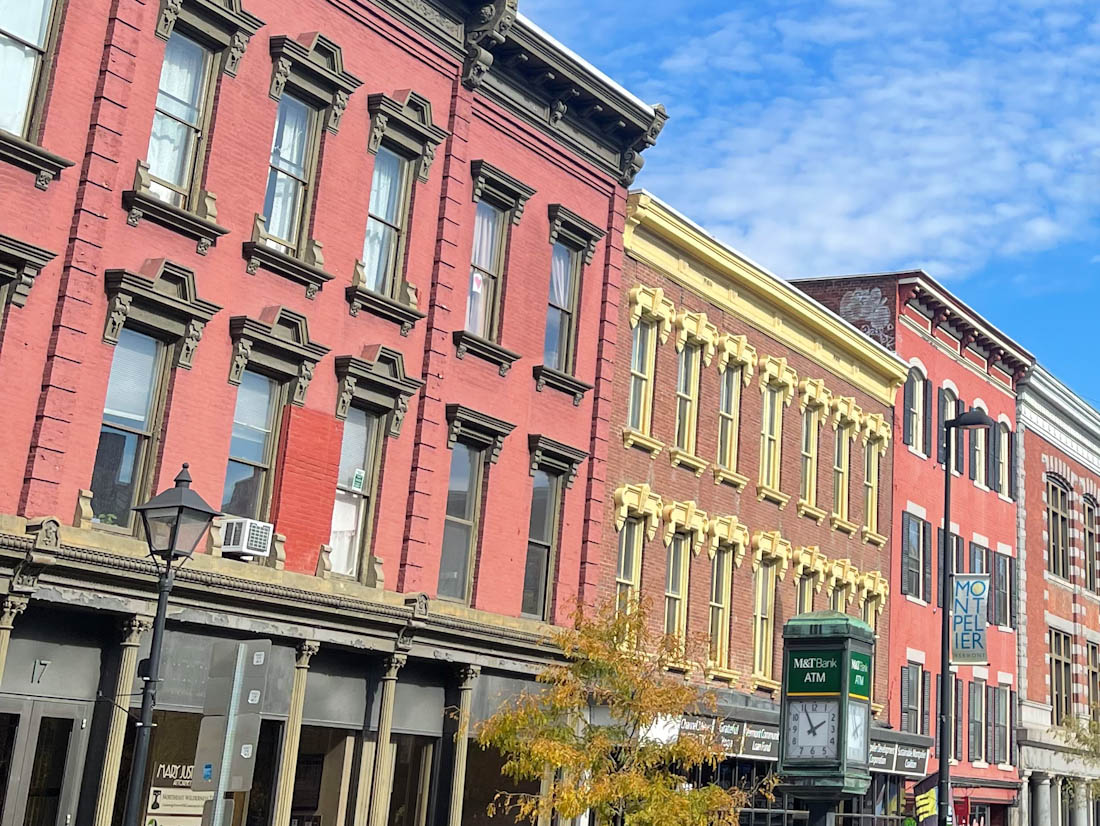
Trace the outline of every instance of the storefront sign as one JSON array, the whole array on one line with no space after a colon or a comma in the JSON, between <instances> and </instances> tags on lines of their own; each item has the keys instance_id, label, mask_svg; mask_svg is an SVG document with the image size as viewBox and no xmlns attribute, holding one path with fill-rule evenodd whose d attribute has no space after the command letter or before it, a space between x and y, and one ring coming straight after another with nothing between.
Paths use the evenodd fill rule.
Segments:
<instances>
[{"instance_id":1,"label":"storefront sign","mask_svg":"<svg viewBox=\"0 0 1100 826\"><path fill-rule=\"evenodd\" d=\"M205 804L213 798L212 793L196 792L188 788L164 788L155 786L150 790L144 826L200 826ZM153 766L155 771L159 766Z\"/></svg>"},{"instance_id":2,"label":"storefront sign","mask_svg":"<svg viewBox=\"0 0 1100 826\"><path fill-rule=\"evenodd\" d=\"M871 658L869 654L858 652L852 652L849 673L849 695L856 698L866 700L870 700L871 670Z\"/></svg>"},{"instance_id":3,"label":"storefront sign","mask_svg":"<svg viewBox=\"0 0 1100 826\"><path fill-rule=\"evenodd\" d=\"M755 760L770 761L778 761L779 741L779 726L763 723L754 723L731 719L717 719L702 715L686 715L679 719L679 732L681 736L715 733L718 742L729 757L741 757Z\"/></svg>"},{"instance_id":4,"label":"storefront sign","mask_svg":"<svg viewBox=\"0 0 1100 826\"><path fill-rule=\"evenodd\" d=\"M695 734L711 734L714 730L715 718L702 715L685 715L680 719L679 728L679 732L681 736Z\"/></svg>"},{"instance_id":5,"label":"storefront sign","mask_svg":"<svg viewBox=\"0 0 1100 826\"><path fill-rule=\"evenodd\" d=\"M779 740L780 734L778 726L749 723L745 722L744 727L744 737L741 755L748 758L767 761L777 761L779 757Z\"/></svg>"},{"instance_id":6,"label":"storefront sign","mask_svg":"<svg viewBox=\"0 0 1100 826\"><path fill-rule=\"evenodd\" d=\"M871 740L869 754L869 770L874 773L895 773L898 745L894 744L883 743Z\"/></svg>"},{"instance_id":7,"label":"storefront sign","mask_svg":"<svg viewBox=\"0 0 1100 826\"><path fill-rule=\"evenodd\" d=\"M910 776L922 776L926 773L929 753L928 747L922 747L898 745L895 773Z\"/></svg>"},{"instance_id":8,"label":"storefront sign","mask_svg":"<svg viewBox=\"0 0 1100 826\"><path fill-rule=\"evenodd\" d=\"M844 652L840 650L798 652L792 654L787 672L787 696L812 695L835 695L841 692Z\"/></svg>"},{"instance_id":9,"label":"storefront sign","mask_svg":"<svg viewBox=\"0 0 1100 826\"><path fill-rule=\"evenodd\" d=\"M956 574L954 578L954 596L951 617L951 662L955 664L983 665L988 663L986 623L987 619L989 588L989 574Z\"/></svg>"},{"instance_id":10,"label":"storefront sign","mask_svg":"<svg viewBox=\"0 0 1100 826\"><path fill-rule=\"evenodd\" d=\"M722 719L717 721L717 739L727 755L737 755L741 753L744 736L744 725L740 720Z\"/></svg>"}]
</instances>

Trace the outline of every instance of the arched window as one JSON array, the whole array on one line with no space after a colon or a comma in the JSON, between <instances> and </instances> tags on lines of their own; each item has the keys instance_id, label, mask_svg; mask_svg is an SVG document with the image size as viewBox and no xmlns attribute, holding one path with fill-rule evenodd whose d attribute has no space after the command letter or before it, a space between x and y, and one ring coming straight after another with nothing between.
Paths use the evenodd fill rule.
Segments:
<instances>
[{"instance_id":1,"label":"arched window","mask_svg":"<svg viewBox=\"0 0 1100 826\"><path fill-rule=\"evenodd\" d=\"M949 387L944 387L939 390L938 443L938 461L947 462L947 443L945 437L945 423L955 418L966 409L955 391ZM960 437L960 430L956 428L950 431L950 453L954 471L961 474L964 470L965 458L962 450L963 446Z\"/></svg>"},{"instance_id":2,"label":"arched window","mask_svg":"<svg viewBox=\"0 0 1100 826\"><path fill-rule=\"evenodd\" d=\"M974 429L969 431L970 449L970 477L977 485L986 486L991 486L991 474L989 464L991 455L990 446L990 435L993 429L983 427ZM983 409L979 406L975 405L973 409Z\"/></svg>"},{"instance_id":3,"label":"arched window","mask_svg":"<svg viewBox=\"0 0 1100 826\"><path fill-rule=\"evenodd\" d=\"M1057 476L1047 474L1046 480L1047 506L1048 558L1048 571L1065 579L1069 579L1069 529L1070 519L1069 496L1069 486Z\"/></svg>"},{"instance_id":4,"label":"arched window","mask_svg":"<svg viewBox=\"0 0 1100 826\"><path fill-rule=\"evenodd\" d=\"M917 452L928 456L931 439L931 417L929 383L918 367L914 366L909 371L904 390L903 429L903 442L911 447Z\"/></svg>"},{"instance_id":5,"label":"arched window","mask_svg":"<svg viewBox=\"0 0 1100 826\"><path fill-rule=\"evenodd\" d=\"M1097 593L1097 502L1092 496L1086 496L1083 502L1083 519L1086 578L1086 586L1091 592Z\"/></svg>"}]
</instances>

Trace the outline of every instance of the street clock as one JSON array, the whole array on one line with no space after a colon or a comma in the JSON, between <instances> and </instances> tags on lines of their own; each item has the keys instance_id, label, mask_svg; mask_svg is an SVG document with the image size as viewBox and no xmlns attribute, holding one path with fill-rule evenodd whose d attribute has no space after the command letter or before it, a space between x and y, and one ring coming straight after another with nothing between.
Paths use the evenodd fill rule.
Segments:
<instances>
[{"instance_id":1,"label":"street clock","mask_svg":"<svg viewBox=\"0 0 1100 826\"><path fill-rule=\"evenodd\" d=\"M785 790L806 800L832 800L865 793L870 783L869 763L870 689L873 671L874 632L862 620L830 610L797 615L785 624L781 715L780 772Z\"/></svg>"}]
</instances>

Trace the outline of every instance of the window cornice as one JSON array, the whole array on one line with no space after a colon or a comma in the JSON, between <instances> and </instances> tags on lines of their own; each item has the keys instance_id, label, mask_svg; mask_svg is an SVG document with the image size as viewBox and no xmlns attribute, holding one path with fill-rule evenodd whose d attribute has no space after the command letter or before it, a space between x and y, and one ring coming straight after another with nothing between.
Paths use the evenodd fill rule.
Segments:
<instances>
[{"instance_id":1,"label":"window cornice","mask_svg":"<svg viewBox=\"0 0 1100 826\"><path fill-rule=\"evenodd\" d=\"M825 385L823 379L817 379L803 378L799 383L799 410L804 413L808 408L818 408L829 409L833 399L832 392Z\"/></svg>"},{"instance_id":2,"label":"window cornice","mask_svg":"<svg viewBox=\"0 0 1100 826\"><path fill-rule=\"evenodd\" d=\"M766 531L759 530L753 533L751 544L752 548L752 570L757 572L762 564L774 564L778 566L777 574L780 580L784 578L793 553L792 545L789 540L785 539L778 530Z\"/></svg>"},{"instance_id":3,"label":"window cornice","mask_svg":"<svg viewBox=\"0 0 1100 826\"><path fill-rule=\"evenodd\" d=\"M865 414L862 423L862 439L864 443L872 442L878 443L884 448L889 444L892 434L891 426L882 413Z\"/></svg>"},{"instance_id":4,"label":"window cornice","mask_svg":"<svg viewBox=\"0 0 1100 826\"><path fill-rule=\"evenodd\" d=\"M7 235L0 234L0 284L8 288L3 295L6 303L22 308L25 304L37 276L46 265L56 257L56 253L36 246Z\"/></svg>"},{"instance_id":5,"label":"window cornice","mask_svg":"<svg viewBox=\"0 0 1100 826\"><path fill-rule=\"evenodd\" d=\"M154 259L145 261L140 274L120 269L107 270L104 280L108 300L108 310L102 339L112 345L117 344L123 327L128 323L153 332L159 337L177 341L174 365L189 370L206 323L223 307L198 297L193 270L165 259Z\"/></svg>"},{"instance_id":6,"label":"window cornice","mask_svg":"<svg viewBox=\"0 0 1100 826\"><path fill-rule=\"evenodd\" d=\"M863 574L858 583L861 601L873 600L876 614L882 615L889 595L889 585L887 579L881 572L871 571Z\"/></svg>"},{"instance_id":7,"label":"window cornice","mask_svg":"<svg viewBox=\"0 0 1100 826\"><path fill-rule=\"evenodd\" d=\"M418 158L417 177L420 182L427 182L437 146L448 137L449 132L434 125L430 100L412 91L406 91L404 100L392 98L382 93L375 93L368 96L368 111L370 118L370 130L367 149L374 156L385 142L393 143L405 154Z\"/></svg>"},{"instance_id":8,"label":"window cornice","mask_svg":"<svg viewBox=\"0 0 1100 826\"><path fill-rule=\"evenodd\" d=\"M707 546L708 556L713 559L719 548L728 548L734 553L733 562L736 567L740 567L750 542L750 533L748 528L733 515L726 515L717 517L712 517L707 524Z\"/></svg>"},{"instance_id":9,"label":"window cornice","mask_svg":"<svg viewBox=\"0 0 1100 826\"><path fill-rule=\"evenodd\" d=\"M675 348L678 353L683 351L688 344L700 347L704 365L709 366L716 352L719 336L717 327L708 320L705 312L693 312L684 310L676 314L673 324L675 335Z\"/></svg>"},{"instance_id":10,"label":"window cornice","mask_svg":"<svg viewBox=\"0 0 1100 826\"><path fill-rule=\"evenodd\" d=\"M335 357L335 371L340 387L335 415L339 419L346 419L350 408L357 405L387 412L389 416L388 433L395 437L400 435L401 426L408 409L408 400L424 386L423 380L406 375L402 353L383 345L374 345L363 349L362 358L348 355Z\"/></svg>"},{"instance_id":11,"label":"window cornice","mask_svg":"<svg viewBox=\"0 0 1100 826\"><path fill-rule=\"evenodd\" d=\"M853 428L853 433L861 427L863 416L863 412L853 397L834 397L832 404L832 414L833 428L836 429L842 426Z\"/></svg>"},{"instance_id":12,"label":"window cornice","mask_svg":"<svg viewBox=\"0 0 1100 826\"><path fill-rule=\"evenodd\" d=\"M826 589L831 594L839 587L848 589L844 597L848 605L854 600L861 575L850 559L846 558L832 561L827 574Z\"/></svg>"},{"instance_id":13,"label":"window cornice","mask_svg":"<svg viewBox=\"0 0 1100 826\"><path fill-rule=\"evenodd\" d=\"M636 485L623 485L616 489L612 495L614 507L616 531L621 531L627 517L642 518L645 522L647 539L652 540L655 536L663 511L663 501L660 495L654 492L647 483Z\"/></svg>"},{"instance_id":14,"label":"window cornice","mask_svg":"<svg viewBox=\"0 0 1100 826\"><path fill-rule=\"evenodd\" d=\"M587 458L588 452L570 446L540 434L529 434L528 441L531 458L530 471L532 475L539 469L564 477L567 489L572 487L580 464Z\"/></svg>"},{"instance_id":15,"label":"window cornice","mask_svg":"<svg viewBox=\"0 0 1100 826\"><path fill-rule=\"evenodd\" d=\"M335 135L351 95L363 82L343 69L342 48L320 33L313 33L311 39L302 41L285 35L271 37L269 49L273 64L269 95L274 100L279 101L287 87L306 97L312 105L325 110L324 127Z\"/></svg>"},{"instance_id":16,"label":"window cornice","mask_svg":"<svg viewBox=\"0 0 1100 826\"><path fill-rule=\"evenodd\" d=\"M230 76L236 76L240 63L251 37L264 25L264 21L244 9L240 0L226 0L220 3L213 0L162 0L155 30L156 36L167 42L178 21L224 49L221 71Z\"/></svg>"},{"instance_id":17,"label":"window cornice","mask_svg":"<svg viewBox=\"0 0 1100 826\"><path fill-rule=\"evenodd\" d=\"M761 390L763 390L773 386L782 390L784 403L789 406L793 398L798 382L797 372L789 366L786 358L768 355L760 357L759 364Z\"/></svg>"},{"instance_id":18,"label":"window cornice","mask_svg":"<svg viewBox=\"0 0 1100 826\"><path fill-rule=\"evenodd\" d=\"M735 335L726 333L717 339L718 365L718 370L721 374L731 364L742 369L742 378L744 386L748 387L753 377L758 357L755 347L748 343L747 337L743 335Z\"/></svg>"},{"instance_id":19,"label":"window cornice","mask_svg":"<svg viewBox=\"0 0 1100 826\"><path fill-rule=\"evenodd\" d=\"M486 451L488 463L496 463L505 438L514 430L515 425L480 412L459 404L447 404L446 413L448 424L448 448L453 448L456 443L460 441Z\"/></svg>"},{"instance_id":20,"label":"window cornice","mask_svg":"<svg viewBox=\"0 0 1100 826\"><path fill-rule=\"evenodd\" d=\"M509 212L512 225L518 225L523 215L526 203L537 191L497 167L482 159L471 161L472 199L476 203L482 200Z\"/></svg>"},{"instance_id":21,"label":"window cornice","mask_svg":"<svg viewBox=\"0 0 1100 826\"><path fill-rule=\"evenodd\" d=\"M821 550L818 545L800 547L793 551L794 574L797 581L807 576L815 576L814 592L821 593L830 565L828 558Z\"/></svg>"},{"instance_id":22,"label":"window cornice","mask_svg":"<svg viewBox=\"0 0 1100 826\"><path fill-rule=\"evenodd\" d=\"M307 389L312 379L317 362L329 352L328 348L314 342L309 338L307 317L281 306L271 306L262 311L260 321L243 315L230 318L230 334L234 347L228 380L230 384L239 385L245 368L255 366L284 380L292 382L291 403L303 407Z\"/></svg>"},{"instance_id":23,"label":"window cornice","mask_svg":"<svg viewBox=\"0 0 1100 826\"><path fill-rule=\"evenodd\" d=\"M672 301L665 297L663 289L659 287L649 287L641 285L636 285L630 289L628 297L629 305L629 321L631 328L635 328L642 319L655 324L660 344L666 343L671 332L675 316L675 307Z\"/></svg>"},{"instance_id":24,"label":"window cornice","mask_svg":"<svg viewBox=\"0 0 1100 826\"><path fill-rule=\"evenodd\" d=\"M592 264L596 246L606 233L598 227L562 205L555 203L548 206L548 214L550 225L550 233L549 237L551 244L561 242L582 251L585 265Z\"/></svg>"},{"instance_id":25,"label":"window cornice","mask_svg":"<svg viewBox=\"0 0 1100 826\"><path fill-rule=\"evenodd\" d=\"M675 534L680 533L689 535L692 555L699 555L707 540L708 517L706 512L700 509L694 501L674 501L665 505L663 509L663 520L664 524L663 539L665 546L671 545Z\"/></svg>"}]
</instances>

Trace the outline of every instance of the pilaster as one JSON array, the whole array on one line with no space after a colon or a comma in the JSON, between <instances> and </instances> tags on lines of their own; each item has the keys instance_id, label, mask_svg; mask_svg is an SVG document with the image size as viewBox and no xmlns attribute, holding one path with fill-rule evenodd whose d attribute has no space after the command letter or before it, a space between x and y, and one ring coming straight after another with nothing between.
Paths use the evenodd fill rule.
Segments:
<instances>
[{"instance_id":1,"label":"pilaster","mask_svg":"<svg viewBox=\"0 0 1100 826\"><path fill-rule=\"evenodd\" d=\"M404 654L392 654L385 660L381 680L380 708L375 753L369 817L369 826L386 826L388 819L388 803L392 786L392 774L393 768L390 762L390 745L395 694L399 671L405 664L408 657Z\"/></svg>"},{"instance_id":2,"label":"pilaster","mask_svg":"<svg viewBox=\"0 0 1100 826\"><path fill-rule=\"evenodd\" d=\"M469 665L462 667L458 672L458 689L459 693L458 714L458 724L455 736L454 763L452 769L451 798L448 816L448 826L461 826L468 745L470 716L474 684L480 673L480 667Z\"/></svg>"},{"instance_id":3,"label":"pilaster","mask_svg":"<svg viewBox=\"0 0 1100 826\"><path fill-rule=\"evenodd\" d=\"M15 620L26 609L29 600L27 596L11 594L6 594L0 602L0 678L2 678L11 635Z\"/></svg>"},{"instance_id":4,"label":"pilaster","mask_svg":"<svg viewBox=\"0 0 1100 826\"><path fill-rule=\"evenodd\" d=\"M294 677L291 691L289 713L284 735L276 782L273 824L289 824L301 731L308 671L312 657L319 651L319 643L311 641L301 641L297 648Z\"/></svg>"}]
</instances>

